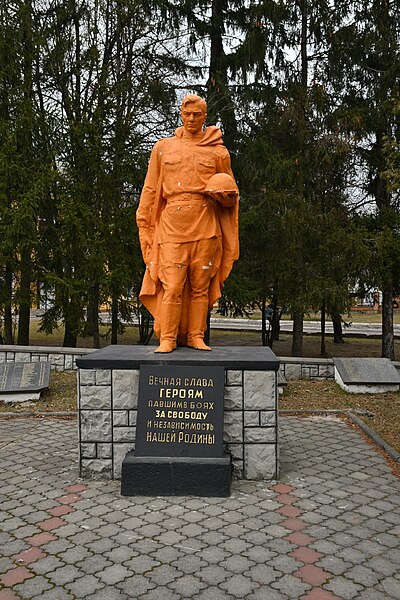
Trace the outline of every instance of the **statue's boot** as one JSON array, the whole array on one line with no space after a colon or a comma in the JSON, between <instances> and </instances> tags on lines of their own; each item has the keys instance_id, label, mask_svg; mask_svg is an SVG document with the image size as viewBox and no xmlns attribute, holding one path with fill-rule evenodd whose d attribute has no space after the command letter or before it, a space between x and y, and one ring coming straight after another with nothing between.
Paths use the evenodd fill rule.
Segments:
<instances>
[{"instance_id":1,"label":"statue's boot","mask_svg":"<svg viewBox=\"0 0 400 600\"><path fill-rule=\"evenodd\" d=\"M153 351L157 353L169 353L176 349L177 343L177 335L178 333L182 306L179 304L161 303L160 320L161 329L160 340L160 345Z\"/></svg>"},{"instance_id":2,"label":"statue's boot","mask_svg":"<svg viewBox=\"0 0 400 600\"><path fill-rule=\"evenodd\" d=\"M187 342L187 346L200 350L211 351L211 348L204 343L204 334L206 327L206 322L208 311L208 302L191 302L189 310L188 329Z\"/></svg>"}]
</instances>

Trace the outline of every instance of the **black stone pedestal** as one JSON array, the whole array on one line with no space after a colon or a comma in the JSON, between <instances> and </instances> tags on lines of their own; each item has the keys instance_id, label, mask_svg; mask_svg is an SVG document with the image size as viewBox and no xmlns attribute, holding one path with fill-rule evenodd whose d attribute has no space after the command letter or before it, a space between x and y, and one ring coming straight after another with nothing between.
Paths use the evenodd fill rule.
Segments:
<instances>
[{"instance_id":1,"label":"black stone pedestal","mask_svg":"<svg viewBox=\"0 0 400 600\"><path fill-rule=\"evenodd\" d=\"M226 454L220 458L170 457L149 457L143 456L137 457L133 451L127 453L122 463L121 486L121 495L126 496L176 496L229 497L230 495L232 469L230 456Z\"/></svg>"}]
</instances>

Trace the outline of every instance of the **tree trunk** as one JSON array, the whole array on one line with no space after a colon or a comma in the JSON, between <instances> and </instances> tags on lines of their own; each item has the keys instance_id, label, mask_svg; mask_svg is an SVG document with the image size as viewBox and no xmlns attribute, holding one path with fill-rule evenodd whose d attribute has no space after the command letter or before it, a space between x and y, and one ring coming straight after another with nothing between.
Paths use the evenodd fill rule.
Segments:
<instances>
[{"instance_id":1,"label":"tree trunk","mask_svg":"<svg viewBox=\"0 0 400 600\"><path fill-rule=\"evenodd\" d=\"M206 329L204 333L204 341L206 345L210 345L210 341L211 325L211 312L209 312L207 316L206 325Z\"/></svg>"},{"instance_id":2,"label":"tree trunk","mask_svg":"<svg viewBox=\"0 0 400 600\"><path fill-rule=\"evenodd\" d=\"M153 332L152 319L150 313L143 307L141 307L138 313L139 342L137 343L147 345L152 337Z\"/></svg>"},{"instance_id":3,"label":"tree trunk","mask_svg":"<svg viewBox=\"0 0 400 600\"><path fill-rule=\"evenodd\" d=\"M12 308L12 271L11 267L7 264L5 271L5 283L7 298L4 308L4 343L11 346L14 342L13 333Z\"/></svg>"},{"instance_id":4,"label":"tree trunk","mask_svg":"<svg viewBox=\"0 0 400 600\"><path fill-rule=\"evenodd\" d=\"M111 344L114 345L118 343L118 298L117 294L113 290L111 301Z\"/></svg>"},{"instance_id":5,"label":"tree trunk","mask_svg":"<svg viewBox=\"0 0 400 600\"><path fill-rule=\"evenodd\" d=\"M334 343L344 343L343 332L342 323L342 319L340 313L336 312L331 313L331 318L333 326L334 340L333 338Z\"/></svg>"},{"instance_id":6,"label":"tree trunk","mask_svg":"<svg viewBox=\"0 0 400 600\"><path fill-rule=\"evenodd\" d=\"M262 345L265 346L270 345L267 343L271 340L268 340L267 330L266 325L266 299L264 298L263 297L261 306L262 324Z\"/></svg>"},{"instance_id":7,"label":"tree trunk","mask_svg":"<svg viewBox=\"0 0 400 600\"><path fill-rule=\"evenodd\" d=\"M292 356L302 356L303 352L303 324L304 314L301 312L295 312L293 315L293 326L292 349Z\"/></svg>"},{"instance_id":8,"label":"tree trunk","mask_svg":"<svg viewBox=\"0 0 400 600\"><path fill-rule=\"evenodd\" d=\"M88 333L92 336L93 344L93 348L100 348L99 316L99 287L97 283L91 287L91 291L89 300L87 318Z\"/></svg>"},{"instance_id":9,"label":"tree trunk","mask_svg":"<svg viewBox=\"0 0 400 600\"><path fill-rule=\"evenodd\" d=\"M227 71L223 41L223 31L225 18L224 9L226 5L226 0L212 0L211 17L210 50L209 75L207 83L208 120L214 125L219 116L224 128L224 141L229 150L234 151L237 134L237 126L234 107L229 90Z\"/></svg>"},{"instance_id":10,"label":"tree trunk","mask_svg":"<svg viewBox=\"0 0 400 600\"><path fill-rule=\"evenodd\" d=\"M77 342L77 335L72 331L71 327L68 322L65 322L65 330L63 343L63 347L76 348Z\"/></svg>"},{"instance_id":11,"label":"tree trunk","mask_svg":"<svg viewBox=\"0 0 400 600\"><path fill-rule=\"evenodd\" d=\"M326 327L326 306L324 301L323 304L321 308L321 338L320 355L322 356L326 356L326 345L325 341Z\"/></svg>"},{"instance_id":12,"label":"tree trunk","mask_svg":"<svg viewBox=\"0 0 400 600\"><path fill-rule=\"evenodd\" d=\"M391 287L388 287L381 291L383 295L382 302L382 358L389 358L391 361L395 360L394 342L393 317L393 295Z\"/></svg>"},{"instance_id":13,"label":"tree trunk","mask_svg":"<svg viewBox=\"0 0 400 600\"><path fill-rule=\"evenodd\" d=\"M20 345L29 345L30 310L31 304L31 293L30 289L31 279L31 251L29 247L24 247L21 252L20 282L19 301L19 305L18 310L19 314L17 343Z\"/></svg>"},{"instance_id":14,"label":"tree trunk","mask_svg":"<svg viewBox=\"0 0 400 600\"><path fill-rule=\"evenodd\" d=\"M275 341L279 341L280 333L280 325L281 311L279 311L277 304L277 300L273 298L273 312L272 316L271 333L271 338Z\"/></svg>"}]
</instances>

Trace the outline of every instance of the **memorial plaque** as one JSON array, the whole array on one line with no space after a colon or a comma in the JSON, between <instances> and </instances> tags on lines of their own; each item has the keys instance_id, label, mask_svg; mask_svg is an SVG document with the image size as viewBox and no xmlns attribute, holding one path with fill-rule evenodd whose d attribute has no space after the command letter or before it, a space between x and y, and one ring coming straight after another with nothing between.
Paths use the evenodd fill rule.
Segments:
<instances>
[{"instance_id":1,"label":"memorial plaque","mask_svg":"<svg viewBox=\"0 0 400 600\"><path fill-rule=\"evenodd\" d=\"M14 402L30 400L39 398L41 390L45 389L49 386L50 366L50 362L43 362L41 363L9 363L0 365L0 400L8 402Z\"/></svg>"},{"instance_id":2,"label":"memorial plaque","mask_svg":"<svg viewBox=\"0 0 400 600\"><path fill-rule=\"evenodd\" d=\"M135 452L135 456L180 457L204 457L217 458L223 456L223 407L224 385L224 367L206 367L192 366L184 367L169 365L142 365L140 371L139 394Z\"/></svg>"}]
</instances>

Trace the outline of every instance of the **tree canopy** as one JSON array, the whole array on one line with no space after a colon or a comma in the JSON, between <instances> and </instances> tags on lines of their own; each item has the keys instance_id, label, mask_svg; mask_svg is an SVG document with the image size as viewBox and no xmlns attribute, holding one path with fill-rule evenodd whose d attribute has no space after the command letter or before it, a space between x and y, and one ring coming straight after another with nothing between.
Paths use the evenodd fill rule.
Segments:
<instances>
[{"instance_id":1,"label":"tree canopy","mask_svg":"<svg viewBox=\"0 0 400 600\"><path fill-rule=\"evenodd\" d=\"M400 1L272 0L249 2L242 0L152 0L146 4L129 0L12 0L0 5L0 333L4 343L28 344L30 309L34 304L44 307L41 328L49 333L61 323L65 326L64 346L75 346L78 334L92 337L94 347L99 347L99 306L108 305L111 314L110 339L113 344L132 315L143 316L138 297L143 268L135 222L135 213L151 147L158 137L171 135L178 122L179 105L184 93L195 92L207 98L209 119L222 127L241 192L241 257L225 287L219 310L236 316L257 305L264 316L266 305L292 313L294 321L292 354L302 355L303 314L312 309L331 316L340 328L340 314L348 309L356 289L379 288L383 294L383 356L394 358L392 301L400 291L399 191L400 187L399 141ZM262 343L272 342L266 338L264 326Z\"/></svg>"}]
</instances>

